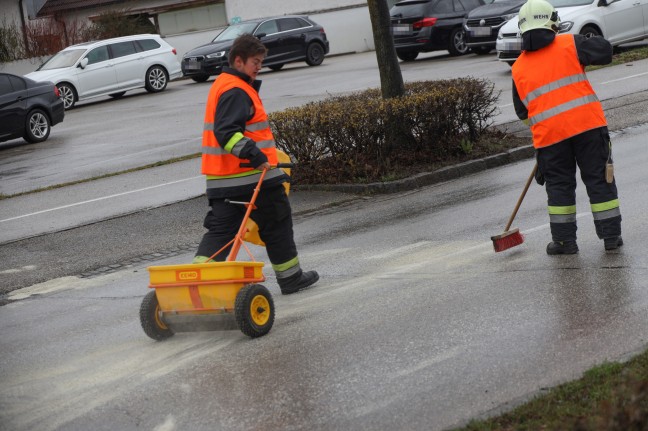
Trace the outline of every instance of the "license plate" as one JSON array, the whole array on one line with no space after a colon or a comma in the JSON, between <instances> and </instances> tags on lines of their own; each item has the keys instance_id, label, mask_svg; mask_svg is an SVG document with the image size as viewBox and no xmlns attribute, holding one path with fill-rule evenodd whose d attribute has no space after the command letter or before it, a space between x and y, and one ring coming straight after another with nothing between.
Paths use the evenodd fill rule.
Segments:
<instances>
[{"instance_id":1,"label":"license plate","mask_svg":"<svg viewBox=\"0 0 648 431\"><path fill-rule=\"evenodd\" d=\"M518 39L514 39L516 40L511 40L509 41L506 40L502 42L503 49L501 50L506 51L521 51L522 45L522 41Z\"/></svg>"},{"instance_id":2,"label":"license plate","mask_svg":"<svg viewBox=\"0 0 648 431\"><path fill-rule=\"evenodd\" d=\"M392 30L394 34L400 34L409 33L413 30L412 29L410 25L402 24L392 25Z\"/></svg>"},{"instance_id":3,"label":"license plate","mask_svg":"<svg viewBox=\"0 0 648 431\"><path fill-rule=\"evenodd\" d=\"M185 69L190 70L199 70L200 68L200 63L199 63L196 61L188 61L185 65Z\"/></svg>"},{"instance_id":4,"label":"license plate","mask_svg":"<svg viewBox=\"0 0 648 431\"><path fill-rule=\"evenodd\" d=\"M489 27L471 27L470 30L471 35L477 37L490 36L491 34L491 28Z\"/></svg>"}]
</instances>

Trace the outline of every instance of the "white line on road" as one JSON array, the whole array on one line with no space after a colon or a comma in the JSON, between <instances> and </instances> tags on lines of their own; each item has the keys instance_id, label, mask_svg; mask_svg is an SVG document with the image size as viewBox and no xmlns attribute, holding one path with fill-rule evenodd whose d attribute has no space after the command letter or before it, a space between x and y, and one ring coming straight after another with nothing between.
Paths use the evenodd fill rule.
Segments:
<instances>
[{"instance_id":1,"label":"white line on road","mask_svg":"<svg viewBox=\"0 0 648 431\"><path fill-rule=\"evenodd\" d=\"M18 216L2 220L0 220L0 223L6 222L41 214L86 204L131 194L167 186L197 179L203 177L202 176L197 176L179 180L138 189L125 192L102 197L57 207Z\"/></svg>"},{"instance_id":2,"label":"white line on road","mask_svg":"<svg viewBox=\"0 0 648 431\"><path fill-rule=\"evenodd\" d=\"M599 84L604 85L610 83L612 83L625 80L630 79L641 76L646 75L648 75L648 72L644 72L646 73L642 73L634 75L628 76L621 78L608 81L602 82Z\"/></svg>"}]
</instances>

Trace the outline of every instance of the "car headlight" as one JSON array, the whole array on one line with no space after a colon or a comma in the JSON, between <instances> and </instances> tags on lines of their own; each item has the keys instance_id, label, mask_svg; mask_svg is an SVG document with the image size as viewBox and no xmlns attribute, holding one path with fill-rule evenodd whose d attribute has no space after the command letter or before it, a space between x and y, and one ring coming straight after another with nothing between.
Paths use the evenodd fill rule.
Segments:
<instances>
[{"instance_id":1,"label":"car headlight","mask_svg":"<svg viewBox=\"0 0 648 431\"><path fill-rule=\"evenodd\" d=\"M506 21L508 21L514 18L519 14L517 13L513 13L511 14L503 15L503 19Z\"/></svg>"},{"instance_id":2,"label":"car headlight","mask_svg":"<svg viewBox=\"0 0 648 431\"><path fill-rule=\"evenodd\" d=\"M206 58L219 58L224 56L226 52L224 51L219 51L219 52L208 54L207 53Z\"/></svg>"},{"instance_id":3,"label":"car headlight","mask_svg":"<svg viewBox=\"0 0 648 431\"><path fill-rule=\"evenodd\" d=\"M574 24L574 22L570 21L561 22L561 23L559 27L559 33L567 32L570 31Z\"/></svg>"}]
</instances>

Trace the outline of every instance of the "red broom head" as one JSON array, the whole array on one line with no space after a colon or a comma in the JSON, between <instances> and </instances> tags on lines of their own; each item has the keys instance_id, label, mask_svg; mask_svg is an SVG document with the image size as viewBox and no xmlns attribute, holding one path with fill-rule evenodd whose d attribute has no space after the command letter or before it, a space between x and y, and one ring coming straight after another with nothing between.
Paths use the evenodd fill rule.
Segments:
<instances>
[{"instance_id":1,"label":"red broom head","mask_svg":"<svg viewBox=\"0 0 648 431\"><path fill-rule=\"evenodd\" d=\"M495 252L500 252L516 246L521 244L524 242L524 238L517 228L516 229L503 233L503 234L491 237L493 244Z\"/></svg>"}]
</instances>

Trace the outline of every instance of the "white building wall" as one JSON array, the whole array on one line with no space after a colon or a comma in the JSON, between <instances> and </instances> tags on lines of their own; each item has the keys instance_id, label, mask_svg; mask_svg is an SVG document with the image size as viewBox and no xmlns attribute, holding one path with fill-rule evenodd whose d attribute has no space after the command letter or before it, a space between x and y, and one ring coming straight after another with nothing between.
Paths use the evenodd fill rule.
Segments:
<instances>
[{"instance_id":1,"label":"white building wall","mask_svg":"<svg viewBox=\"0 0 648 431\"><path fill-rule=\"evenodd\" d=\"M280 15L302 13L310 13L320 11L328 11L345 7L360 6L367 6L366 0L226 0L227 13L230 20L239 16L242 20L249 19Z\"/></svg>"},{"instance_id":2,"label":"white building wall","mask_svg":"<svg viewBox=\"0 0 648 431\"><path fill-rule=\"evenodd\" d=\"M292 14L307 14L315 21L324 27L330 42L331 49L330 54L338 54L354 52L360 52L374 49L373 36L369 14L366 0L226 0L226 10L229 21L236 19L244 20L262 17Z\"/></svg>"},{"instance_id":3,"label":"white building wall","mask_svg":"<svg viewBox=\"0 0 648 431\"><path fill-rule=\"evenodd\" d=\"M163 13L158 15L159 28L162 35L168 35L195 32L222 27L228 24L225 9L223 2L209 5Z\"/></svg>"}]
</instances>

